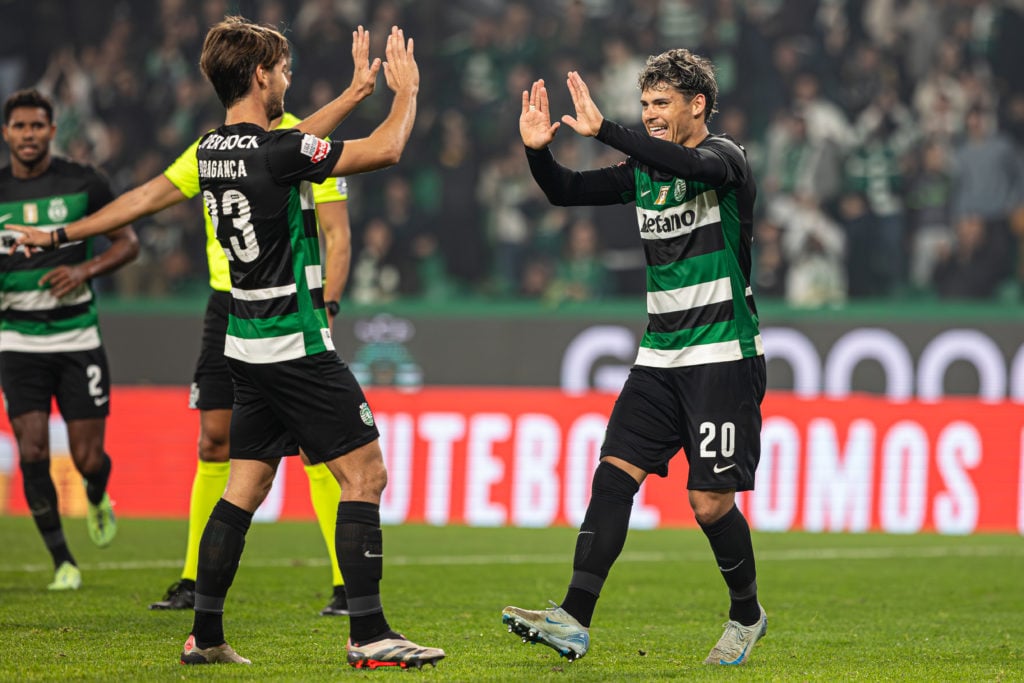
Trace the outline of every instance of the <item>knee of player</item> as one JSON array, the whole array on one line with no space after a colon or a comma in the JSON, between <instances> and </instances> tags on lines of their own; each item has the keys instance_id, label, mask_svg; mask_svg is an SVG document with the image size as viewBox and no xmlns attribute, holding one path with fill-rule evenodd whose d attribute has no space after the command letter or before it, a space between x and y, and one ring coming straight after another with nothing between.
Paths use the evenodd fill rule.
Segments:
<instances>
[{"instance_id":1,"label":"knee of player","mask_svg":"<svg viewBox=\"0 0 1024 683\"><path fill-rule=\"evenodd\" d=\"M207 432L201 432L198 444L198 456L200 460L207 462L227 462L229 458L229 441L226 435L211 434Z\"/></svg>"},{"instance_id":2,"label":"knee of player","mask_svg":"<svg viewBox=\"0 0 1024 683\"><path fill-rule=\"evenodd\" d=\"M366 468L365 483L365 487L370 493L374 493L378 495L386 488L388 481L388 474L383 461L373 463Z\"/></svg>"},{"instance_id":3,"label":"knee of player","mask_svg":"<svg viewBox=\"0 0 1024 683\"><path fill-rule=\"evenodd\" d=\"M70 445L71 455L76 467L81 474L86 475L95 474L105 467L106 457L102 443L95 444L90 443L76 446L75 444Z\"/></svg>"},{"instance_id":4,"label":"knee of player","mask_svg":"<svg viewBox=\"0 0 1024 683\"><path fill-rule=\"evenodd\" d=\"M696 520L702 527L715 523L731 510L734 505L734 492L702 491L689 491L689 498L690 505Z\"/></svg>"},{"instance_id":5,"label":"knee of player","mask_svg":"<svg viewBox=\"0 0 1024 683\"><path fill-rule=\"evenodd\" d=\"M20 439L18 443L19 455L19 459L23 467L27 463L32 463L44 461L49 461L50 456L49 449L45 440L41 439Z\"/></svg>"},{"instance_id":6,"label":"knee of player","mask_svg":"<svg viewBox=\"0 0 1024 683\"><path fill-rule=\"evenodd\" d=\"M364 464L357 472L349 472L347 482L342 482L340 487L356 500L370 500L379 499L388 482L388 475L383 461L374 462Z\"/></svg>"}]
</instances>

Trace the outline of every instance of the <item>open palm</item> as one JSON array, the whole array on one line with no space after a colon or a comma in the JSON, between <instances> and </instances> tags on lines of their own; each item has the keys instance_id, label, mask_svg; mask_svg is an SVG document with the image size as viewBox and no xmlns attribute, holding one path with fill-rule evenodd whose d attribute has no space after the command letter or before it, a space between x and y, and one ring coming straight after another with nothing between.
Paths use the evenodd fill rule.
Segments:
<instances>
[{"instance_id":1,"label":"open palm","mask_svg":"<svg viewBox=\"0 0 1024 683\"><path fill-rule=\"evenodd\" d=\"M525 146L534 149L541 149L547 146L553 139L561 123L551 121L548 97L543 78L533 83L530 91L522 91L522 109L519 121L520 133Z\"/></svg>"}]
</instances>

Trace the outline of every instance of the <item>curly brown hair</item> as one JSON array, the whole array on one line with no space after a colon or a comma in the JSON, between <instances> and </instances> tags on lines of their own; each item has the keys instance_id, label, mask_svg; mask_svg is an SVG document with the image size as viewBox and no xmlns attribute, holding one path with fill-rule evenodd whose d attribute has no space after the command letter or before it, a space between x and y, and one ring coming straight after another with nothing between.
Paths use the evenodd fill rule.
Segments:
<instances>
[{"instance_id":1,"label":"curly brown hair","mask_svg":"<svg viewBox=\"0 0 1024 683\"><path fill-rule=\"evenodd\" d=\"M718 111L716 107L718 88L714 72L714 66L710 60L695 54L684 48L677 48L649 57L644 68L640 73L638 79L638 86L641 91L655 89L661 85L673 87L690 100L697 94L703 94L706 101L704 116L705 122L709 122L714 114Z\"/></svg>"}]
</instances>

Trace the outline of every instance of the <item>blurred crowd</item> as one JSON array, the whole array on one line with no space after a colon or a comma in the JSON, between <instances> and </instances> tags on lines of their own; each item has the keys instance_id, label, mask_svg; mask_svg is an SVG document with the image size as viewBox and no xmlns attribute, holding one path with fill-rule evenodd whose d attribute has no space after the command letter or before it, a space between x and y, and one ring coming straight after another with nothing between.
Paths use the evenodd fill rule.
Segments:
<instances>
[{"instance_id":1,"label":"blurred crowd","mask_svg":"<svg viewBox=\"0 0 1024 683\"><path fill-rule=\"evenodd\" d=\"M207 26L234 12L281 27L293 43L294 77L287 108L303 117L344 89L351 77L350 34L358 23L370 27L377 56L392 23L415 38L422 83L416 130L398 168L349 179L354 259L346 297L360 304L414 298L440 301L459 296L536 299L551 305L643 293L644 271L632 206L570 209L550 207L529 176L517 130L521 93L536 78L546 78L555 114L572 112L563 76L579 69L605 116L627 126L641 127L636 76L648 55L683 45L714 60L721 93L711 132L727 132L744 145L759 182L754 252L754 292L805 307L836 306L855 298L930 297L1021 301L1024 268L1024 0L343 0L162 0L158 3L0 0L0 85L4 97L18 87L36 86L56 98L59 152L103 167L121 192L162 171L197 135L221 122L222 109L197 69L199 51ZM161 296L205 282L204 237L197 204L187 202L138 226L144 252L137 265L120 274L115 285L123 295ZM622 154L563 129L555 143L556 158L569 167L590 168L617 163ZM335 138L362 137L382 118L391 102L381 77L377 92L341 125Z\"/></svg>"}]
</instances>

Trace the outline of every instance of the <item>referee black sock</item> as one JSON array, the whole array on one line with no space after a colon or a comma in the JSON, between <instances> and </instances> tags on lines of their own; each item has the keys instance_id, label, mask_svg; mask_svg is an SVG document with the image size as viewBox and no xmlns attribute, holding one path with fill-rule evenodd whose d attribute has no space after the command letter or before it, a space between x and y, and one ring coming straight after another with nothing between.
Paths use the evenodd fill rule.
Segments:
<instances>
[{"instance_id":1,"label":"referee black sock","mask_svg":"<svg viewBox=\"0 0 1024 683\"><path fill-rule=\"evenodd\" d=\"M195 602L195 612L193 630L198 648L203 648L220 645L225 642L223 630L223 614L226 595L234 579L245 543L245 537L251 523L253 514L221 498L216 504L202 535L199 547Z\"/></svg>"},{"instance_id":2,"label":"referee black sock","mask_svg":"<svg viewBox=\"0 0 1024 683\"><path fill-rule=\"evenodd\" d=\"M63 532L59 513L57 493L50 474L50 460L33 462L20 461L23 480L23 491L33 519L53 560L56 569L64 562L76 563L67 545Z\"/></svg>"},{"instance_id":3,"label":"referee black sock","mask_svg":"<svg viewBox=\"0 0 1024 683\"><path fill-rule=\"evenodd\" d=\"M749 526L745 518L738 507L734 506L722 518L708 525L700 525L709 540L720 571L729 589L731 601L729 618L744 625L752 625L760 619L760 610L757 599L756 570L754 554Z\"/></svg>"},{"instance_id":4,"label":"referee black sock","mask_svg":"<svg viewBox=\"0 0 1024 683\"><path fill-rule=\"evenodd\" d=\"M380 526L379 505L360 501L343 501L339 503L335 535L336 553L340 570L344 577L350 618L350 637L353 642L360 644L376 640L391 631L384 614L380 596L383 562L382 532Z\"/></svg>"},{"instance_id":5,"label":"referee black sock","mask_svg":"<svg viewBox=\"0 0 1024 683\"><path fill-rule=\"evenodd\" d=\"M589 627L600 593L611 567L621 552L627 535L634 497L640 486L633 477L621 469L604 461L598 467L593 478L591 499L577 538L572 575L568 590L561 606L585 627Z\"/></svg>"},{"instance_id":6,"label":"referee black sock","mask_svg":"<svg viewBox=\"0 0 1024 683\"><path fill-rule=\"evenodd\" d=\"M87 498L91 504L97 505L101 502L107 487L111 470L111 458L104 452L102 455L102 462L100 467L95 473L83 473L82 476L86 483L86 492Z\"/></svg>"}]
</instances>

